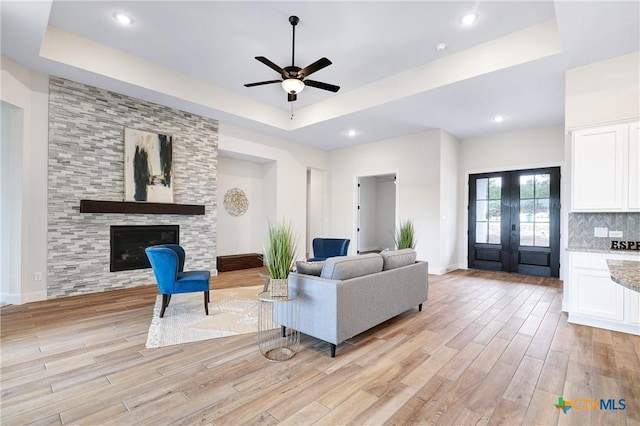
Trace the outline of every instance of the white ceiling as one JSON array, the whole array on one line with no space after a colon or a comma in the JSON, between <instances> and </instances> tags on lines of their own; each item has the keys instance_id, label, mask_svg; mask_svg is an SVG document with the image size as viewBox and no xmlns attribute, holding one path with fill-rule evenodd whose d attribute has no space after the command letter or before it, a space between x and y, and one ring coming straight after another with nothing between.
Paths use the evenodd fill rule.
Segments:
<instances>
[{"instance_id":1,"label":"white ceiling","mask_svg":"<svg viewBox=\"0 0 640 426\"><path fill-rule=\"evenodd\" d=\"M280 1L192 1L1 1L1 53L32 69L127 94L319 148L333 149L440 128L461 139L564 122L564 70L640 50L640 2L520 1L473 2L453 1ZM324 56L334 63L313 75L312 79L342 86L337 94L308 87L290 104L279 85L244 88L244 83L280 78L275 72L253 58L261 55L284 67L291 62L291 14L301 17L296 30L296 65L303 67ZM115 12L126 12L134 18L133 26L122 27L112 18ZM460 16L472 10L478 14L477 23L468 28L459 23ZM507 117L500 125L491 120L498 113ZM439 53L434 46L444 41L449 48ZM346 135L351 128L358 133L354 138Z\"/></svg>"}]
</instances>

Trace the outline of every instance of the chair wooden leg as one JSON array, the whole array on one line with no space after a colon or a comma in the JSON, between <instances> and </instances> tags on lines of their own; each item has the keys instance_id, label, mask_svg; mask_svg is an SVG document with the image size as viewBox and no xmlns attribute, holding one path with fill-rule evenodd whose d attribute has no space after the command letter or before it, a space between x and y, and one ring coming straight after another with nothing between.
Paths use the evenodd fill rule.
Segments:
<instances>
[{"instance_id":1,"label":"chair wooden leg","mask_svg":"<svg viewBox=\"0 0 640 426\"><path fill-rule=\"evenodd\" d=\"M171 297L171 295L163 294L162 295L162 299L163 297L161 310L160 314L160 318L163 318L165 311L169 304Z\"/></svg>"},{"instance_id":2,"label":"chair wooden leg","mask_svg":"<svg viewBox=\"0 0 640 426\"><path fill-rule=\"evenodd\" d=\"M209 313L208 308L208 304L210 300L209 295L209 291L205 291L204 294L204 301L205 313L208 317Z\"/></svg>"}]
</instances>

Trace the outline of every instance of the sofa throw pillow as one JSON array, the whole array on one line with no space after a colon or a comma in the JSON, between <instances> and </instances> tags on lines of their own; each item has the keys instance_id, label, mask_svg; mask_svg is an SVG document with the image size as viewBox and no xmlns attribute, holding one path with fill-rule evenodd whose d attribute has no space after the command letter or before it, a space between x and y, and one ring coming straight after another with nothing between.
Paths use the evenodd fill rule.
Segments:
<instances>
[{"instance_id":1,"label":"sofa throw pillow","mask_svg":"<svg viewBox=\"0 0 640 426\"><path fill-rule=\"evenodd\" d=\"M383 270L389 270L408 265L415 263L417 255L414 249L410 248L406 249L391 251L383 251L381 255L383 259Z\"/></svg>"},{"instance_id":2,"label":"sofa throw pillow","mask_svg":"<svg viewBox=\"0 0 640 426\"><path fill-rule=\"evenodd\" d=\"M323 261L316 261L312 262L302 261L296 261L296 272L301 274L317 276L320 276L324 263Z\"/></svg>"},{"instance_id":3,"label":"sofa throw pillow","mask_svg":"<svg viewBox=\"0 0 640 426\"><path fill-rule=\"evenodd\" d=\"M336 280L345 280L375 273L382 271L383 262L381 255L372 252L372 254L332 257L327 259L322 269L321 277Z\"/></svg>"}]
</instances>

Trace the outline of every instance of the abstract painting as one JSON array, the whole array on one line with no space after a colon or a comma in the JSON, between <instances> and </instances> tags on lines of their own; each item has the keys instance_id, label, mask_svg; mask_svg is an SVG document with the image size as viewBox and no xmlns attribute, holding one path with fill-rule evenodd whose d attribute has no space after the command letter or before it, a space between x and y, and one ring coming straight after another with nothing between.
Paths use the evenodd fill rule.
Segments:
<instances>
[{"instance_id":1,"label":"abstract painting","mask_svg":"<svg viewBox=\"0 0 640 426\"><path fill-rule=\"evenodd\" d=\"M124 140L125 144L125 201L145 201L152 202L173 203L173 194L172 179L173 175L172 162L172 136L125 128Z\"/></svg>"}]
</instances>

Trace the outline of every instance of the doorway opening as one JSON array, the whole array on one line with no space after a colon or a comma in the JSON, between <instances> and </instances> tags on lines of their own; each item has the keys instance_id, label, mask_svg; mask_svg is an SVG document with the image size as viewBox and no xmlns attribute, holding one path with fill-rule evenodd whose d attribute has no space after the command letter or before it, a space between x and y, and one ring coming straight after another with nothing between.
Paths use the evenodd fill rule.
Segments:
<instances>
[{"instance_id":1,"label":"doorway opening","mask_svg":"<svg viewBox=\"0 0 640 426\"><path fill-rule=\"evenodd\" d=\"M393 249L396 220L396 173L357 177L357 193L358 197L357 208L357 242L356 249L358 254L373 252L379 252L385 249Z\"/></svg>"},{"instance_id":2,"label":"doorway opening","mask_svg":"<svg viewBox=\"0 0 640 426\"><path fill-rule=\"evenodd\" d=\"M550 277L559 277L560 235L560 167L545 168L469 175L468 260L469 268L520 273L527 275Z\"/></svg>"}]
</instances>

